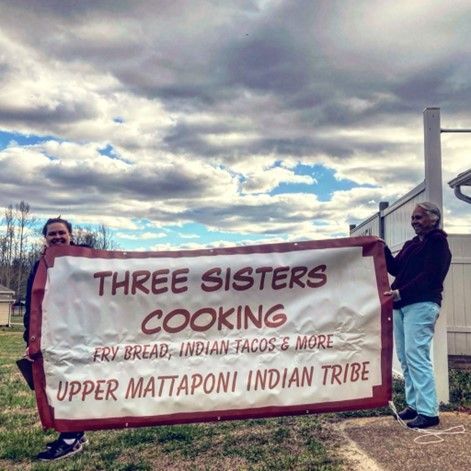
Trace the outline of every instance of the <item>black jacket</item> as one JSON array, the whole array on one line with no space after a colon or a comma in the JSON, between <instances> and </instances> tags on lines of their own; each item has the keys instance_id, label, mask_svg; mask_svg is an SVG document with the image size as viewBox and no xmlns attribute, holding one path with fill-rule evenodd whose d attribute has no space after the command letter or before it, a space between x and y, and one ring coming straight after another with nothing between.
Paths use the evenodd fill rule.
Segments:
<instances>
[{"instance_id":1,"label":"black jacket","mask_svg":"<svg viewBox=\"0 0 471 471\"><path fill-rule=\"evenodd\" d=\"M29 345L29 324L31 312L31 306L32 288L34 279L39 265L39 261L36 261L29 275L27 282L26 296L25 303L25 311L23 319L24 326L25 328L23 336L27 346Z\"/></svg>"},{"instance_id":2,"label":"black jacket","mask_svg":"<svg viewBox=\"0 0 471 471\"><path fill-rule=\"evenodd\" d=\"M446 233L440 229L434 229L425 235L422 241L417 236L406 242L395 258L387 246L385 248L385 254L388 272L396 278L390 287L400 292L401 300L394 302L394 308L400 308L414 303L431 301L441 305L443 284L451 262L451 253L449 249Z\"/></svg>"}]
</instances>

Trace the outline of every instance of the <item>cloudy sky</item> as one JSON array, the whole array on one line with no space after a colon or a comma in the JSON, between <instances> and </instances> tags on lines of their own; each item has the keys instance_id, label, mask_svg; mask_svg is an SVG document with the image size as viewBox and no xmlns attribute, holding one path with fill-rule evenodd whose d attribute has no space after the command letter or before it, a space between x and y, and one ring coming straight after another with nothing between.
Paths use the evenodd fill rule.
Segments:
<instances>
[{"instance_id":1,"label":"cloudy sky","mask_svg":"<svg viewBox=\"0 0 471 471\"><path fill-rule=\"evenodd\" d=\"M35 216L43 218L60 214L79 225L106 223L122 248L137 250L229 245L348 236L348 225L374 214L380 201L393 202L424 179L422 111L429 106L441 107L442 128L471 127L471 47L469 43L471 4L469 0L342 1L332 0L101 0L0 0L0 207L26 200ZM445 228L452 233L470 233L469 205L455 198L446 182L471 167L471 134L442 134Z\"/></svg>"}]
</instances>

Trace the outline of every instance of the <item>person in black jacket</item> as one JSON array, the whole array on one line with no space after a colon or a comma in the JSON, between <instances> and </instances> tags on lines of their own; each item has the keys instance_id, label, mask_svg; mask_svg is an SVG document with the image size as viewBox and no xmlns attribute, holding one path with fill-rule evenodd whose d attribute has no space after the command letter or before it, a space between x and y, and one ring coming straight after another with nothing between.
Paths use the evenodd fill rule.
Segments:
<instances>
[{"instance_id":1,"label":"person in black jacket","mask_svg":"<svg viewBox=\"0 0 471 471\"><path fill-rule=\"evenodd\" d=\"M46 449L38 454L37 458L42 461L53 461L70 456L82 451L83 447L87 442L84 432L62 432L55 441L46 444ZM59 217L48 219L43 228L42 232L44 236L46 247L57 245L74 245L72 238L72 225L66 220ZM27 347L25 356L29 358L29 325L31 310L31 297L34 278L39 264L37 260L29 276L27 285L25 309L24 322L25 328L24 337Z\"/></svg>"},{"instance_id":2,"label":"person in black jacket","mask_svg":"<svg viewBox=\"0 0 471 471\"><path fill-rule=\"evenodd\" d=\"M432 203L424 202L416 205L411 217L411 224L416 234L414 238L406 242L395 258L389 248L385 245L385 254L388 272L395 277L389 292L385 293L393 297L393 306L394 336L397 354L402 367L405 383L406 408L397 415L403 420L408 420L407 425L411 428L426 428L439 424L438 406L433 368L430 356L430 349L436 321L438 317L442 299L443 284L451 262L451 254L447 240L447 234L439 228L441 216L439 208Z\"/></svg>"}]
</instances>

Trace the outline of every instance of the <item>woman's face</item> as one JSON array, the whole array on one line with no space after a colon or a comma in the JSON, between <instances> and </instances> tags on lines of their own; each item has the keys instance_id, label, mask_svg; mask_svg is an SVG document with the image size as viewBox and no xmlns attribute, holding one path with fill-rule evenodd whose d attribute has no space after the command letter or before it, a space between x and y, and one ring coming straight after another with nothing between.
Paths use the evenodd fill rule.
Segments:
<instances>
[{"instance_id":1,"label":"woman's face","mask_svg":"<svg viewBox=\"0 0 471 471\"><path fill-rule=\"evenodd\" d=\"M47 224L45 240L46 238L46 245L49 247L55 245L70 245L71 241L71 236L66 225L62 223L57 222L55 223Z\"/></svg>"},{"instance_id":2,"label":"woman's face","mask_svg":"<svg viewBox=\"0 0 471 471\"><path fill-rule=\"evenodd\" d=\"M429 232L435 228L435 222L425 210L417 205L412 214L411 219L411 224L416 234L420 236L425 234Z\"/></svg>"}]
</instances>

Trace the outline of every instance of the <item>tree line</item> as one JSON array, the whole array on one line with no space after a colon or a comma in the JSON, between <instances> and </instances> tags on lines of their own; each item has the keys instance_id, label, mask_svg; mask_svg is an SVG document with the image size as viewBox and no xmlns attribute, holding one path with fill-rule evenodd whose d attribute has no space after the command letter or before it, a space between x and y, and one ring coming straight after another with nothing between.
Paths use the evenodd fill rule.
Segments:
<instances>
[{"instance_id":1,"label":"tree line","mask_svg":"<svg viewBox=\"0 0 471 471\"><path fill-rule=\"evenodd\" d=\"M17 301L24 299L28 275L34 263L41 255L43 248L43 237L41 232L45 221L41 221L32 214L30 204L24 201L15 204L11 204L4 208L3 215L0 221L0 284L14 291ZM108 227L103 224L96 226L87 226L83 227L73 225L73 241L78 244L86 244L96 249L112 250L118 248Z\"/></svg>"}]
</instances>

